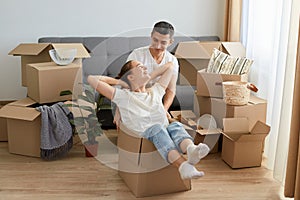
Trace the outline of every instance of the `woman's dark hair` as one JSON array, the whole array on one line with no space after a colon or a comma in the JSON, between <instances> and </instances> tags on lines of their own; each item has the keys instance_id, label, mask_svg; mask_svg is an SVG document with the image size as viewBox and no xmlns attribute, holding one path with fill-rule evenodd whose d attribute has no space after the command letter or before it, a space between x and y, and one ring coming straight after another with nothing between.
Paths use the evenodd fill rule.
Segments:
<instances>
[{"instance_id":1,"label":"woman's dark hair","mask_svg":"<svg viewBox=\"0 0 300 200\"><path fill-rule=\"evenodd\" d=\"M116 79L120 79L125 82L130 86L130 82L127 77L129 74L130 76L130 70L135 67L132 64L133 60L130 60L128 61L122 66L121 70L117 76Z\"/></svg>"},{"instance_id":2,"label":"woman's dark hair","mask_svg":"<svg viewBox=\"0 0 300 200\"><path fill-rule=\"evenodd\" d=\"M163 21L159 21L161 22L157 22L154 26L152 32L153 33L154 31L159 33L163 35L165 35L169 34L170 36L170 38L172 38L174 34L174 28L170 23Z\"/></svg>"}]
</instances>

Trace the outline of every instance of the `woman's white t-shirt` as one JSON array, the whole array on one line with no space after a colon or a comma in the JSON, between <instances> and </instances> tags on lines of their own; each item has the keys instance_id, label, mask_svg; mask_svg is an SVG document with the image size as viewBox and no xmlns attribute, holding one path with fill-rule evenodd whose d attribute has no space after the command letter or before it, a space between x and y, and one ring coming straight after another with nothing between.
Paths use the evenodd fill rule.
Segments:
<instances>
[{"instance_id":1,"label":"woman's white t-shirt","mask_svg":"<svg viewBox=\"0 0 300 200\"><path fill-rule=\"evenodd\" d=\"M156 124L160 124L166 127L169 123L162 103L162 99L165 92L164 88L158 83L155 83L148 91L144 93L138 92L133 92L127 89L122 89L116 88L114 96L112 100L118 107L120 112L121 118L122 123L128 128L139 133L143 133L147 129L152 126Z\"/></svg>"}]
</instances>

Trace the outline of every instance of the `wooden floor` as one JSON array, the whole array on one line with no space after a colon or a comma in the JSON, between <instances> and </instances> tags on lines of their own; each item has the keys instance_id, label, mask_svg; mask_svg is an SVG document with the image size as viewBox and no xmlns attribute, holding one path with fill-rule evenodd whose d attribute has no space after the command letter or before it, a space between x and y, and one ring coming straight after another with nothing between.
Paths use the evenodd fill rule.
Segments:
<instances>
[{"instance_id":1,"label":"wooden floor","mask_svg":"<svg viewBox=\"0 0 300 200\"><path fill-rule=\"evenodd\" d=\"M12 200L16 199L29 200L68 199L72 200L81 199L110 199L127 200L135 198L119 176L117 170L113 169L113 162L116 152L112 151L103 156L107 158L112 157L111 163L107 162L104 164L94 158L89 158L85 157L83 148L80 140L76 140L73 148L65 158L55 161L44 161L39 158L35 158L10 154L8 151L8 146L7 142L0 142L0 200ZM205 177L196 180L192 180L192 190L190 191L163 195L145 198L158 200L163 199L195 199L199 200L206 199L231 199L242 200L246 199L273 200L282 199L282 188L280 184L272 178L272 171L268 170L264 167L252 168L233 170L221 160L220 154L210 154L197 165L197 168L205 171ZM113 140L116 138L109 136ZM105 143L101 146L105 148Z\"/></svg>"}]
</instances>

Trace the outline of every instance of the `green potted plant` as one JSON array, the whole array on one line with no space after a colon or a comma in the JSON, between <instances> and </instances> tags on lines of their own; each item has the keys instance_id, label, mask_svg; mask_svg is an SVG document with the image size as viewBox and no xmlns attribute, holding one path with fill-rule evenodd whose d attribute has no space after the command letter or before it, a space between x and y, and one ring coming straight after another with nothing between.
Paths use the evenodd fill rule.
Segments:
<instances>
[{"instance_id":1,"label":"green potted plant","mask_svg":"<svg viewBox=\"0 0 300 200\"><path fill-rule=\"evenodd\" d=\"M84 85L84 94L79 94L76 102L65 104L68 107L72 107L74 118L71 122L75 127L75 133L82 134L86 135L87 140L83 143L85 148L86 156L91 157L97 156L98 146L98 142L95 137L102 135L103 133L100 122L97 117L97 112L99 109L98 103L95 102L94 89L88 85Z\"/></svg>"}]
</instances>

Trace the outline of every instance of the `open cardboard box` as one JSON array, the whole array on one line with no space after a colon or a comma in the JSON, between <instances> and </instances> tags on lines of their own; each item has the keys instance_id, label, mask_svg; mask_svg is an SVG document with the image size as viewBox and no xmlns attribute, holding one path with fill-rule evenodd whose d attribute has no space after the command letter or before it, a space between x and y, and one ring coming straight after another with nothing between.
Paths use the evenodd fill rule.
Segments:
<instances>
[{"instance_id":1,"label":"open cardboard box","mask_svg":"<svg viewBox=\"0 0 300 200\"><path fill-rule=\"evenodd\" d=\"M184 124L185 125L183 125L185 129L194 139L194 144L204 143L208 145L210 149L210 152L208 153L215 153L219 152L219 139L221 135L222 131L222 130L218 128L214 129L196 129L198 128L188 126Z\"/></svg>"},{"instance_id":2,"label":"open cardboard box","mask_svg":"<svg viewBox=\"0 0 300 200\"><path fill-rule=\"evenodd\" d=\"M203 69L207 68L210 59L214 48L224 52L230 55L241 57L245 57L245 49L240 42L232 42L210 41L189 41L185 42L180 42L177 47L175 52L175 56L176 56L179 62L180 68L180 72L181 76L179 81L181 85L191 85L195 86L197 82L197 71Z\"/></svg>"},{"instance_id":3,"label":"open cardboard box","mask_svg":"<svg viewBox=\"0 0 300 200\"><path fill-rule=\"evenodd\" d=\"M191 110L181 110L177 111L170 111L170 113L174 119L180 122L189 126L192 126L193 127L197 125L195 121L196 120L196 116L194 112Z\"/></svg>"},{"instance_id":4,"label":"open cardboard box","mask_svg":"<svg viewBox=\"0 0 300 200\"><path fill-rule=\"evenodd\" d=\"M240 106L228 105L225 103L223 99L219 98L213 98L198 96L196 94L194 101L194 107L195 113L201 115L205 114L209 114L213 115L219 128L223 128L223 118L235 118L244 117L248 118L249 122L250 130L258 120L265 123L266 122L267 104L267 100L251 95L248 104Z\"/></svg>"},{"instance_id":5,"label":"open cardboard box","mask_svg":"<svg viewBox=\"0 0 300 200\"><path fill-rule=\"evenodd\" d=\"M8 144L9 152L16 154L36 157L40 157L40 143L41 121L40 112L34 108L29 106L33 106L36 102L29 98L24 98L26 99L19 100L15 102L10 103L0 109L0 117L7 119L7 124Z\"/></svg>"},{"instance_id":6,"label":"open cardboard box","mask_svg":"<svg viewBox=\"0 0 300 200\"><path fill-rule=\"evenodd\" d=\"M53 49L64 48L76 48L77 50L77 54L73 63L79 64L81 67L82 63L82 58L89 58L90 56L88 50L80 43L22 43L9 52L9 55L20 56L21 56L21 64L22 82L22 86L27 86L26 66L27 64L36 63L47 62L51 62L51 59L49 54L49 50Z\"/></svg>"},{"instance_id":7,"label":"open cardboard box","mask_svg":"<svg viewBox=\"0 0 300 200\"><path fill-rule=\"evenodd\" d=\"M194 144L204 143L208 145L210 148L210 153L216 153L218 152L219 142L219 138L222 132L222 130L217 128L215 129L199 129L199 127L197 127L197 118L195 113L191 110L183 110L179 111L170 111L171 114L174 119L181 122L186 131L194 138Z\"/></svg>"},{"instance_id":8,"label":"open cardboard box","mask_svg":"<svg viewBox=\"0 0 300 200\"><path fill-rule=\"evenodd\" d=\"M263 143L265 138L268 134L270 130L270 126L260 121L257 121L253 128L249 130L249 122L247 118L223 118L224 128L223 133L222 154L222 158L230 167L235 168L256 167L261 166L263 149Z\"/></svg>"},{"instance_id":9,"label":"open cardboard box","mask_svg":"<svg viewBox=\"0 0 300 200\"><path fill-rule=\"evenodd\" d=\"M72 63L66 66L60 66L52 62L45 62L43 63L39 63L29 64L26 66L27 86L28 96L40 104L44 103L59 102L57 101L71 100L72 98L77 99L77 95L82 93L82 68L77 64ZM63 92L71 92L71 94L66 95L62 95Z\"/></svg>"},{"instance_id":10,"label":"open cardboard box","mask_svg":"<svg viewBox=\"0 0 300 200\"><path fill-rule=\"evenodd\" d=\"M190 190L191 188L191 180L182 180L176 167L166 162L160 155L153 144L148 140L139 136L128 129L122 124L121 124L117 142L119 150L119 174L135 196L138 197L144 197L176 192Z\"/></svg>"}]
</instances>

